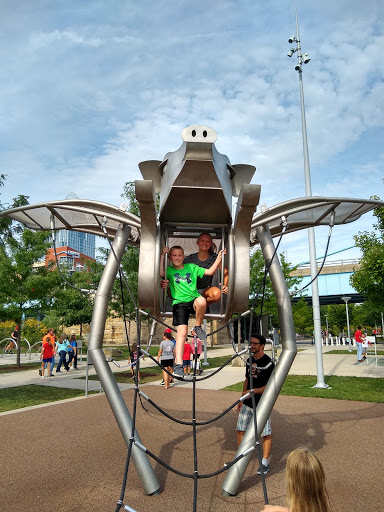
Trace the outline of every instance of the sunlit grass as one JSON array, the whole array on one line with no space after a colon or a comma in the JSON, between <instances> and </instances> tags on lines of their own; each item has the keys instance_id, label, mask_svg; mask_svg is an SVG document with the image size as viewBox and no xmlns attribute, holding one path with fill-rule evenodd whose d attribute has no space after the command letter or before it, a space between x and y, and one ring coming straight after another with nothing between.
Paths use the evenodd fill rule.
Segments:
<instances>
[{"instance_id":1,"label":"sunlit grass","mask_svg":"<svg viewBox=\"0 0 384 512\"><path fill-rule=\"evenodd\" d=\"M384 378L378 378L348 377L330 376L326 376L325 381L330 387L326 389L313 388L317 381L316 376L303 376L289 375L286 379L280 394L283 395L348 400L369 402L384 403ZM223 389L229 391L235 391L241 394L244 380Z\"/></svg>"}]
</instances>

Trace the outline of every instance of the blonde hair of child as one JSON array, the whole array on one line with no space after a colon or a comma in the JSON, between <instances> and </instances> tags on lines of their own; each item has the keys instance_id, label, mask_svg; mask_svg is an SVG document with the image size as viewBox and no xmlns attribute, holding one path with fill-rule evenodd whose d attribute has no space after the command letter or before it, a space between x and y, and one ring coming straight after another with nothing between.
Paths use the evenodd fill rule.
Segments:
<instances>
[{"instance_id":1,"label":"blonde hair of child","mask_svg":"<svg viewBox=\"0 0 384 512\"><path fill-rule=\"evenodd\" d=\"M327 492L325 484L325 473L322 464L315 454L307 448L303 447L295 450L290 453L287 459L286 473L287 485L287 505L290 512L330 512L329 498Z\"/></svg>"}]
</instances>

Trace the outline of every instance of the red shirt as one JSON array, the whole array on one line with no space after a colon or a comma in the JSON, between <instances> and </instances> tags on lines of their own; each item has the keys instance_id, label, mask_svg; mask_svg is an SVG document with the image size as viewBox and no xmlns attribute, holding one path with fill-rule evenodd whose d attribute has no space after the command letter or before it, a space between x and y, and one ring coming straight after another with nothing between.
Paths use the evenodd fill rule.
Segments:
<instances>
[{"instance_id":1,"label":"red shirt","mask_svg":"<svg viewBox=\"0 0 384 512\"><path fill-rule=\"evenodd\" d=\"M53 346L51 346L49 342L48 342L43 345L43 359L47 359L52 358L53 354Z\"/></svg>"},{"instance_id":2,"label":"red shirt","mask_svg":"<svg viewBox=\"0 0 384 512\"><path fill-rule=\"evenodd\" d=\"M362 338L362 332L359 330L357 330L354 335L354 336L356 343L362 343L361 336Z\"/></svg>"},{"instance_id":3,"label":"red shirt","mask_svg":"<svg viewBox=\"0 0 384 512\"><path fill-rule=\"evenodd\" d=\"M192 351L191 346L190 344L186 342L184 346L184 349L183 360L190 360L191 353Z\"/></svg>"}]
</instances>

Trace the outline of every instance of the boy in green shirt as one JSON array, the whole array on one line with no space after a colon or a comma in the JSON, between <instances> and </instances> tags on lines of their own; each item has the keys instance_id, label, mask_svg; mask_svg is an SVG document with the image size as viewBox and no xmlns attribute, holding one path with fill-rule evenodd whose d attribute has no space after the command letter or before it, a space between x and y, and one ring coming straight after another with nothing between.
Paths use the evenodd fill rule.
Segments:
<instances>
[{"instance_id":1,"label":"boy in green shirt","mask_svg":"<svg viewBox=\"0 0 384 512\"><path fill-rule=\"evenodd\" d=\"M188 325L189 315L195 313L196 317L196 325L194 329L198 338L203 341L207 338L205 331L201 327L206 310L207 304L206 299L199 294L197 290L197 277L209 276L213 275L221 263L222 255L226 253L225 249L220 251L213 265L208 269L202 268L192 263L183 263L184 259L184 249L179 246L175 246L170 249L166 247L163 248L160 261L160 267L161 287L166 289L169 285L173 301L173 325L177 327L176 344L176 357L173 375L182 379L184 378L183 367L183 359L184 345L188 332ZM165 275L164 266L164 257L167 252L172 265L167 268L166 279L164 279Z\"/></svg>"}]
</instances>

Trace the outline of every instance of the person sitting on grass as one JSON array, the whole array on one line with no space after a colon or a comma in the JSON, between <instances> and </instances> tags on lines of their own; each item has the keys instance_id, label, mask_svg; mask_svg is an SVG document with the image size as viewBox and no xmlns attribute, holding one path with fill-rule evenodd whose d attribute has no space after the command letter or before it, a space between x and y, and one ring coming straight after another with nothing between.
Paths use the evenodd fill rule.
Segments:
<instances>
[{"instance_id":1,"label":"person sitting on grass","mask_svg":"<svg viewBox=\"0 0 384 512\"><path fill-rule=\"evenodd\" d=\"M177 327L176 344L176 357L173 375L183 380L184 376L183 369L183 361L184 345L188 332L188 322L190 314L196 313L196 326L193 328L197 336L203 341L207 339L206 331L201 327L207 307L207 302L205 298L200 295L197 290L197 278L206 275L213 275L219 266L222 260L222 255L227 253L225 249L219 252L215 261L209 269L205 269L191 263L183 263L184 259L184 249L179 246L175 246L170 249L164 247L161 254L160 267L161 287L166 288L170 286L171 294L173 298L173 325ZM164 256L168 253L172 265L167 268L165 273L164 264Z\"/></svg>"},{"instance_id":2,"label":"person sitting on grass","mask_svg":"<svg viewBox=\"0 0 384 512\"><path fill-rule=\"evenodd\" d=\"M330 504L328 495L325 484L325 473L321 463L317 456L307 448L303 447L293 451L288 455L286 469L287 497L287 507L276 506L272 505L265 505L262 512L330 512Z\"/></svg>"}]
</instances>

